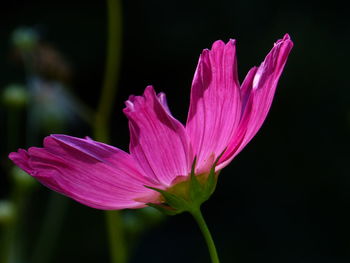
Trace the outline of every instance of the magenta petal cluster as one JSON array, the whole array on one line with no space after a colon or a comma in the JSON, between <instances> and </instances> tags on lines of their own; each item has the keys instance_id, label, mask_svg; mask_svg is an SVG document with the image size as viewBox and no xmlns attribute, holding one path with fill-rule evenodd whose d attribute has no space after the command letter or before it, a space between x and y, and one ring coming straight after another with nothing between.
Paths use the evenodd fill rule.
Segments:
<instances>
[{"instance_id":1,"label":"magenta petal cluster","mask_svg":"<svg viewBox=\"0 0 350 263\"><path fill-rule=\"evenodd\" d=\"M215 42L210 50L202 50L192 84L188 118L185 126L172 116L163 93L156 94L152 86L148 86L142 96L130 96L126 103L125 114L129 120L130 136L130 154L117 148L87 138L83 139L64 135L52 135L45 138L43 148L32 147L27 150L20 149L16 152L10 153L9 158L18 166L49 188L88 206L100 209L140 208L151 202L159 203L159 194L145 186L166 190L182 180L186 180L190 176L192 164L196 156L195 174L208 173L218 156L223 153L216 165L216 171L221 170L239 153L258 131L267 115L271 105L277 84L293 44L289 36L285 35L282 39L278 40L259 67L254 67L249 71L241 86L238 80L235 39L225 43L219 40Z\"/></svg>"}]
</instances>

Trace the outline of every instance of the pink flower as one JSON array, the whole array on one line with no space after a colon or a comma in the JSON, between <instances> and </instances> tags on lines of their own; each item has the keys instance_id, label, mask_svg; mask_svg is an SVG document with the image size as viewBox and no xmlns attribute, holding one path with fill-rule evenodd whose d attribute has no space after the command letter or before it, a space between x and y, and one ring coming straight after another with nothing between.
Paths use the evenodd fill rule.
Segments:
<instances>
[{"instance_id":1,"label":"pink flower","mask_svg":"<svg viewBox=\"0 0 350 263\"><path fill-rule=\"evenodd\" d=\"M16 152L10 153L9 158L17 165L44 185L77 201L89 206L100 209L119 209L144 207L148 203L157 203L161 202L159 193L145 186L166 190L181 182L188 180L193 162L196 156L195 175L208 174L214 164L216 173L229 164L232 160L256 134L264 121L271 105L277 84L293 44L289 36L285 35L283 39L277 41L272 49L260 66L251 68L241 86L238 82L235 40L231 40L226 44L219 40L214 43L211 50L203 50L193 79L189 111L186 127L171 115L163 93L156 94L151 86L146 87L143 96L129 96L124 112L129 120L130 136L130 154L119 149L93 140L89 138L82 139L64 135L52 135L45 138L43 148L31 147L28 151L21 149ZM221 153L220 158L214 163Z\"/></svg>"}]
</instances>

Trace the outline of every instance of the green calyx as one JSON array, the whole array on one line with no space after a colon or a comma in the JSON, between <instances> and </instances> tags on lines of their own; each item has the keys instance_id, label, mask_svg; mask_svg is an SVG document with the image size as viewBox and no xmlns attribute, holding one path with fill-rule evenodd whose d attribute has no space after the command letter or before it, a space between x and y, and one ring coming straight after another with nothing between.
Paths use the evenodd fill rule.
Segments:
<instances>
[{"instance_id":1,"label":"green calyx","mask_svg":"<svg viewBox=\"0 0 350 263\"><path fill-rule=\"evenodd\" d=\"M165 190L155 188L146 186L148 188L160 193L162 198L164 202L159 204L151 203L147 203L148 206L153 207L164 213L168 215L175 215L186 211L192 213L199 210L201 204L208 200L215 190L217 182L218 172L215 172L215 168L219 159L221 158L221 154L216 160L212 166L209 173L195 175L196 157L192 165L191 173L188 180L179 183Z\"/></svg>"}]
</instances>

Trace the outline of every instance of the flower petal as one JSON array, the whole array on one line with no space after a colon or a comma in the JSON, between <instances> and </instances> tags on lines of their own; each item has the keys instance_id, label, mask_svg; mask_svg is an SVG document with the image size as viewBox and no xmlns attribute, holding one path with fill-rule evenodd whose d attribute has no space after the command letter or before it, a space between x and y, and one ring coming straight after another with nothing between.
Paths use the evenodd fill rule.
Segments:
<instances>
[{"instance_id":1,"label":"flower petal","mask_svg":"<svg viewBox=\"0 0 350 263\"><path fill-rule=\"evenodd\" d=\"M135 201L135 199L146 198L156 198L153 191L143 186L146 185L160 187L144 176L135 160L128 154L116 148L88 139L83 139L62 135L52 135L45 138L44 143L44 148L39 148L35 147L29 148L28 152L20 149L17 153L13 152L9 156L14 163L48 187L88 206L100 209L112 209L135 208L146 206L141 202Z\"/></svg>"},{"instance_id":2,"label":"flower petal","mask_svg":"<svg viewBox=\"0 0 350 263\"><path fill-rule=\"evenodd\" d=\"M233 138L227 150L220 160L221 165L219 165L220 169L227 165L249 142L253 138L260 128L265 120L272 103L277 85L279 79L293 45L293 43L287 33L284 38L277 41L272 49L258 68L253 68L247 75L245 82L242 86L242 94L244 105L242 120L237 130L237 134Z\"/></svg>"},{"instance_id":3,"label":"flower petal","mask_svg":"<svg viewBox=\"0 0 350 263\"><path fill-rule=\"evenodd\" d=\"M148 86L145 91L143 96L130 96L128 101L125 102L127 107L123 110L129 120L130 136L130 152L138 162L146 174L164 186L170 186L173 179L179 176L187 176L191 168L191 163L193 158L191 153L189 140L182 124L170 115L166 102L164 94L157 97L152 87Z\"/></svg>"},{"instance_id":4,"label":"flower petal","mask_svg":"<svg viewBox=\"0 0 350 263\"><path fill-rule=\"evenodd\" d=\"M211 50L204 50L200 56L197 68L194 77L192 85L190 106L186 128L190 138L194 152L197 157L197 170L201 170L205 167L211 167L212 163L207 164L214 161L213 154L217 157L222 153L229 143L239 123L241 115L241 101L237 71L235 40L230 40L226 45L221 41L216 41L213 45Z\"/></svg>"}]
</instances>

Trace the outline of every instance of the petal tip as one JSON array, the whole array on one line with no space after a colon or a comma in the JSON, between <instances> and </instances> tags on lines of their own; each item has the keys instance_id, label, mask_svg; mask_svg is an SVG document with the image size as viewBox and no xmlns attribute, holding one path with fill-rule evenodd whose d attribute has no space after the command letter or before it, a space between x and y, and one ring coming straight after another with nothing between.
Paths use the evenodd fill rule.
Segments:
<instances>
[{"instance_id":1,"label":"petal tip","mask_svg":"<svg viewBox=\"0 0 350 263\"><path fill-rule=\"evenodd\" d=\"M234 47L236 44L236 39L234 39L230 38L227 44L232 44Z\"/></svg>"},{"instance_id":2,"label":"petal tip","mask_svg":"<svg viewBox=\"0 0 350 263\"><path fill-rule=\"evenodd\" d=\"M285 33L284 37L283 35L283 40L291 40L291 38L289 34L287 33Z\"/></svg>"},{"instance_id":3,"label":"petal tip","mask_svg":"<svg viewBox=\"0 0 350 263\"><path fill-rule=\"evenodd\" d=\"M143 95L139 96L131 95L127 101L125 101L125 103L126 107L122 111L126 114L137 111L144 103L146 99L149 99L157 96L154 89L152 85L148 85L145 89Z\"/></svg>"},{"instance_id":4,"label":"petal tip","mask_svg":"<svg viewBox=\"0 0 350 263\"><path fill-rule=\"evenodd\" d=\"M221 40L218 40L216 41L212 44L211 51L214 51L218 49L222 49L224 48L226 44Z\"/></svg>"},{"instance_id":5,"label":"petal tip","mask_svg":"<svg viewBox=\"0 0 350 263\"><path fill-rule=\"evenodd\" d=\"M18 149L18 151L16 152L11 152L8 156L9 159L16 165L29 174L33 175L33 170L30 164L29 165L30 155L26 150L22 149Z\"/></svg>"},{"instance_id":6,"label":"petal tip","mask_svg":"<svg viewBox=\"0 0 350 263\"><path fill-rule=\"evenodd\" d=\"M134 103L129 100L125 101L125 104L126 106L123 110L124 113L132 112L135 111Z\"/></svg>"},{"instance_id":7,"label":"petal tip","mask_svg":"<svg viewBox=\"0 0 350 263\"><path fill-rule=\"evenodd\" d=\"M278 39L275 43L274 46L283 45L285 44L291 48L294 45L292 40L291 39L290 35L287 32L283 37L282 39Z\"/></svg>"}]
</instances>

